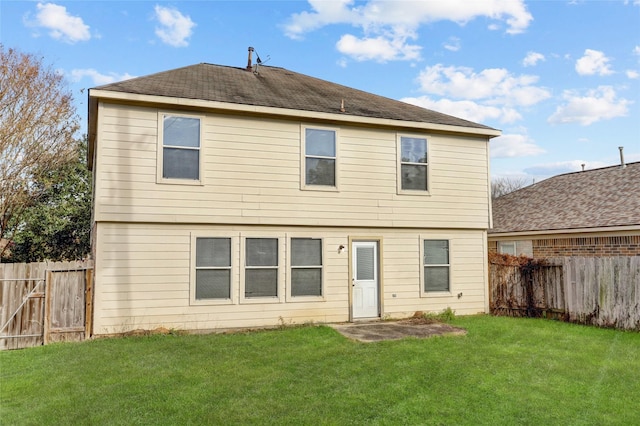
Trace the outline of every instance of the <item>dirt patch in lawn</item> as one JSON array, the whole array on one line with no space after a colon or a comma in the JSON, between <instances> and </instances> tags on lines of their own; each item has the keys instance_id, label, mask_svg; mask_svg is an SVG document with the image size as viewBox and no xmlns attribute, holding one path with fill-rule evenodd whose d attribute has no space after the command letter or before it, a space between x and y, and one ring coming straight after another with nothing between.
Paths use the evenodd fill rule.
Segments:
<instances>
[{"instance_id":1,"label":"dirt patch in lawn","mask_svg":"<svg viewBox=\"0 0 640 426\"><path fill-rule=\"evenodd\" d=\"M448 324L426 320L419 318L410 318L410 319L398 321L384 321L361 323L337 324L330 325L335 329L346 337L362 342L374 342L386 340L397 340L409 337L418 338L426 338L436 336L465 335L467 331L461 328L452 326Z\"/></svg>"}]
</instances>

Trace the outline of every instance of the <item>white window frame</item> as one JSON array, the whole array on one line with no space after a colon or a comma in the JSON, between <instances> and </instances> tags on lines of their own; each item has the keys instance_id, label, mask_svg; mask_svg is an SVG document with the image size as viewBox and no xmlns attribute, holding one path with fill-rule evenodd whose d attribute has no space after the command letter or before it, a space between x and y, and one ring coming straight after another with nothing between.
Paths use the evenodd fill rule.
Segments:
<instances>
[{"instance_id":1,"label":"white window frame","mask_svg":"<svg viewBox=\"0 0 640 426\"><path fill-rule=\"evenodd\" d=\"M286 292L286 302L293 302L325 301L326 281L326 270L325 268L326 262L325 253L326 255L325 243L325 239L319 236L299 235L288 235L287 241L286 254L287 263ZM321 257L322 263L319 267L321 270L321 295L317 296L311 295L297 296L292 295L292 269L297 268L305 268L305 266L298 265L293 267L292 263L291 248L292 246L291 239L312 239L321 241ZM318 265L308 265L307 268L318 268Z\"/></svg>"},{"instance_id":2,"label":"white window frame","mask_svg":"<svg viewBox=\"0 0 640 426\"><path fill-rule=\"evenodd\" d=\"M516 241L499 241L498 244L498 252L501 254L508 254L513 256L517 256L518 255L517 250L517 245ZM505 252L503 248L510 247L512 248L513 253Z\"/></svg>"},{"instance_id":3,"label":"white window frame","mask_svg":"<svg viewBox=\"0 0 640 426\"><path fill-rule=\"evenodd\" d=\"M300 184L302 190L323 191L331 191L335 192L339 191L340 174L339 159L340 161L339 146L339 129L334 127L328 127L305 124L301 124L300 131L300 138L301 142L300 149L301 156L300 161ZM335 162L335 186L306 184L306 161L307 157L306 152L306 129L333 131L335 135L335 157L329 157L309 156L315 158L322 158L333 159Z\"/></svg>"},{"instance_id":4,"label":"white window frame","mask_svg":"<svg viewBox=\"0 0 640 426\"><path fill-rule=\"evenodd\" d=\"M238 234L219 232L200 232L196 233L191 233L190 262L190 305L196 306L203 305L221 305L238 304L238 290L239 272ZM196 240L199 238L229 238L231 243L231 262L230 295L230 299L196 299Z\"/></svg>"},{"instance_id":5,"label":"white window frame","mask_svg":"<svg viewBox=\"0 0 640 426\"><path fill-rule=\"evenodd\" d=\"M427 298L450 297L454 292L454 265L452 253L454 252L453 242L450 236L434 235L421 235L419 239L420 279L420 297ZM448 257L449 264L433 265L428 265L433 267L442 266L447 266L449 269L449 291L425 291L425 276L424 271L425 265L424 261L425 257L424 246L424 242L431 240L444 240L448 241L448 248L449 252Z\"/></svg>"},{"instance_id":6,"label":"white window frame","mask_svg":"<svg viewBox=\"0 0 640 426\"><path fill-rule=\"evenodd\" d=\"M245 304L281 303L286 300L285 293L285 273L286 267L284 258L286 237L283 235L271 235L247 233L243 233L240 238L240 282L239 297L240 303ZM246 288L245 283L245 272L247 268L246 263L246 239L277 239L278 243L278 250L277 257L278 261L277 270L277 297L246 297L245 292Z\"/></svg>"},{"instance_id":7,"label":"white window frame","mask_svg":"<svg viewBox=\"0 0 640 426\"><path fill-rule=\"evenodd\" d=\"M204 127L205 121L202 115L187 114L179 112L159 111L157 120L158 122L157 135L157 163L156 168L157 172L156 179L156 183L168 184L191 185L204 185L204 172L203 168L204 162L204 154L203 143ZM164 178L163 173L164 139L164 117L180 117L198 119L200 123L199 145L198 149L199 153L199 180L168 178ZM191 148L178 147L178 148L191 149Z\"/></svg>"},{"instance_id":8,"label":"white window frame","mask_svg":"<svg viewBox=\"0 0 640 426\"><path fill-rule=\"evenodd\" d=\"M429 196L431 187L431 167L430 167L432 156L430 149L430 136L423 134L414 134L398 133L396 136L396 146L397 162L396 166L397 170L397 194L408 195ZM424 190L402 189L402 164L414 165L418 165L426 167L427 188ZM407 138L424 139L426 144L427 162L425 163L402 162L402 138Z\"/></svg>"}]
</instances>

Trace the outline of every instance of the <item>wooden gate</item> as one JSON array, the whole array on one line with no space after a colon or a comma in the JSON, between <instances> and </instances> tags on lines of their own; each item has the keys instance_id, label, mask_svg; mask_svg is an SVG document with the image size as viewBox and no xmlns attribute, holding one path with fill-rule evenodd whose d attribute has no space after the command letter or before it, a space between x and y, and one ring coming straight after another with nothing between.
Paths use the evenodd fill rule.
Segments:
<instances>
[{"instance_id":1,"label":"wooden gate","mask_svg":"<svg viewBox=\"0 0 640 426\"><path fill-rule=\"evenodd\" d=\"M0 264L0 349L16 349L41 345L53 342L82 340L91 334L92 271L90 262L57 262L51 263L17 264Z\"/></svg>"},{"instance_id":2,"label":"wooden gate","mask_svg":"<svg viewBox=\"0 0 640 426\"><path fill-rule=\"evenodd\" d=\"M47 271L45 302L44 335L44 344L63 341L80 341L90 334L90 321L85 321L92 316L87 314L87 305L91 298L85 295L91 291L87 283L91 282L91 276L92 270L81 269L77 270Z\"/></svg>"}]
</instances>

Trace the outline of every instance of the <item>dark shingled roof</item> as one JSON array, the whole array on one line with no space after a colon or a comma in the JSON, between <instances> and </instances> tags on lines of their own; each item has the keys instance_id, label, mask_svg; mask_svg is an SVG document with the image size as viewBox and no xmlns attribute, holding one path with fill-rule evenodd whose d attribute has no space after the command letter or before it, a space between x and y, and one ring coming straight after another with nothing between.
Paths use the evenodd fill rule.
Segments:
<instances>
[{"instance_id":1,"label":"dark shingled roof","mask_svg":"<svg viewBox=\"0 0 640 426\"><path fill-rule=\"evenodd\" d=\"M290 71L279 67L260 66L257 74L241 68L203 63L101 86L94 88L100 90L211 101L327 113L340 113L341 103L344 99L345 115L396 120L421 122L470 128L495 130L490 127L387 98Z\"/></svg>"},{"instance_id":2,"label":"dark shingled roof","mask_svg":"<svg viewBox=\"0 0 640 426\"><path fill-rule=\"evenodd\" d=\"M493 228L488 233L578 229L635 225L640 226L640 162L633 162L623 168L619 165L580 172L570 173L556 176L500 197L493 201Z\"/></svg>"}]
</instances>

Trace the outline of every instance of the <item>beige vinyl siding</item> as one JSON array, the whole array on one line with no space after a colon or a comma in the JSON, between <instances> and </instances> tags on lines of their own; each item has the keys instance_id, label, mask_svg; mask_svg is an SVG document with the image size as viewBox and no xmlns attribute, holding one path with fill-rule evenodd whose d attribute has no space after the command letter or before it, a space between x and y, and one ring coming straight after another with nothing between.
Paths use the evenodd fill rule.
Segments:
<instances>
[{"instance_id":1,"label":"beige vinyl siding","mask_svg":"<svg viewBox=\"0 0 640 426\"><path fill-rule=\"evenodd\" d=\"M95 269L95 303L94 334L123 333L130 330L162 327L187 330L206 330L242 327L275 326L280 323L341 322L349 320L349 296L351 285L349 274L349 239L373 235L382 238L381 277L383 285L383 317L398 318L410 316L416 311L439 311L449 306L459 314L485 312L486 282L485 260L486 246L483 230L453 230L345 228L273 226L225 226L151 223L135 224L100 222L97 226L97 249ZM298 237L322 238L324 247L323 269L324 279L323 300L293 301L242 303L241 297L233 304L204 305L191 303L190 292L191 258L191 239L193 234L210 237L236 235L272 237ZM422 238L448 238L451 242L451 294L434 297L420 297L420 270L422 266L419 251ZM240 292L239 268L234 268L232 292ZM236 245L232 262L238 262L240 248ZM339 252L339 245L344 245L346 250ZM290 272L282 265L285 275Z\"/></svg>"},{"instance_id":2,"label":"beige vinyl siding","mask_svg":"<svg viewBox=\"0 0 640 426\"><path fill-rule=\"evenodd\" d=\"M410 315L417 311L440 311L449 307L462 315L483 312L486 294L484 266L486 257L482 256L483 248L486 243L482 232L472 231L428 231L385 240L384 270L385 274L385 311L391 316L401 317ZM420 292L423 284L420 279L422 265L420 255L420 246L424 239L444 239L450 241L450 292L446 295L440 293L421 297ZM418 287L415 282L421 282ZM458 298L459 292L463 295Z\"/></svg>"},{"instance_id":3,"label":"beige vinyl siding","mask_svg":"<svg viewBox=\"0 0 640 426\"><path fill-rule=\"evenodd\" d=\"M301 191L300 126L314 126L308 122L234 116L197 112L202 118L203 185L156 184L156 158L158 146L158 114L169 110L101 103L98 110L100 127L97 140L96 187L96 220L150 223L199 223L331 226L485 229L488 224L487 169L486 158L488 144L485 138L424 134L429 142L429 196L398 195L396 180L396 132L388 129L371 129L340 125L338 142L340 155L338 159L339 191Z\"/></svg>"}]
</instances>

